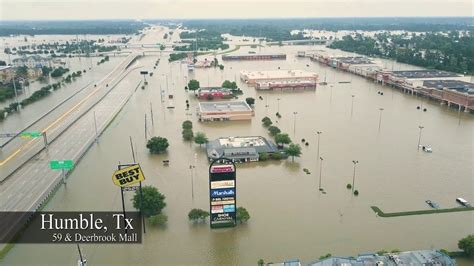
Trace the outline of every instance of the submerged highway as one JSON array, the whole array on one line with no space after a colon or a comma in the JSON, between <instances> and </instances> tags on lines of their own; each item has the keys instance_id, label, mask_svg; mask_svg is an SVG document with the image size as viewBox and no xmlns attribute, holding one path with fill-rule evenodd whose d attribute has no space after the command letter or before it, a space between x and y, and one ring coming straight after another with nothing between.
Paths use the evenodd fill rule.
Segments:
<instances>
[{"instance_id":1,"label":"submerged highway","mask_svg":"<svg viewBox=\"0 0 474 266\"><path fill-rule=\"evenodd\" d=\"M102 132L123 106L139 85L126 82L121 80L138 68L132 64L140 54L132 53L116 68L101 81L82 93L81 100L68 110L53 113L43 121L38 122L34 129L46 133L48 140L47 149L42 138L31 139L17 147L17 143L11 143L11 154L0 162L0 166L3 180L0 184L0 211L33 211L37 210L56 186L62 182L62 175L61 171L50 169L49 164L50 160L72 160L77 162L95 140L97 136L95 128L97 127L98 134Z\"/></svg>"}]
</instances>

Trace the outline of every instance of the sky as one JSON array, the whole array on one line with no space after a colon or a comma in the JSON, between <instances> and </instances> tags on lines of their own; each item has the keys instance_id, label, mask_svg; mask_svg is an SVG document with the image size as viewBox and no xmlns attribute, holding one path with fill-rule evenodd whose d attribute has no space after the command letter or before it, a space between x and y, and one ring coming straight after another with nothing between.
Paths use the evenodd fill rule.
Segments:
<instances>
[{"instance_id":1,"label":"sky","mask_svg":"<svg viewBox=\"0 0 474 266\"><path fill-rule=\"evenodd\" d=\"M474 1L470 0L275 0L160 0L26 0L0 0L0 20L36 20L89 19L164 19L175 18L179 19L206 18L267 18L300 17L392 17L415 16L474 16Z\"/></svg>"}]
</instances>

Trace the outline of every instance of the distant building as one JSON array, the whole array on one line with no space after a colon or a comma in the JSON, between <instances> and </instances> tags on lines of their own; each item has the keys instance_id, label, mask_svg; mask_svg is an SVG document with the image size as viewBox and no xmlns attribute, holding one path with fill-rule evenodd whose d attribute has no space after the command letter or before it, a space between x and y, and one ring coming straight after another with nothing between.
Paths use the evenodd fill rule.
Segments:
<instances>
[{"instance_id":1,"label":"distant building","mask_svg":"<svg viewBox=\"0 0 474 266\"><path fill-rule=\"evenodd\" d=\"M298 260L291 260L287 261L278 263L269 263L266 265L271 266L300 266L302 265L300 261Z\"/></svg>"},{"instance_id":2,"label":"distant building","mask_svg":"<svg viewBox=\"0 0 474 266\"><path fill-rule=\"evenodd\" d=\"M200 102L198 109L198 117L199 121L219 121L242 120L251 120L254 115L253 109L244 101L235 101L233 102Z\"/></svg>"},{"instance_id":3,"label":"distant building","mask_svg":"<svg viewBox=\"0 0 474 266\"><path fill-rule=\"evenodd\" d=\"M362 254L355 258L353 257L331 257L308 264L308 266L331 266L335 265L354 266L372 265L377 266L415 265L456 266L456 263L449 256L436 250L421 250L417 251L411 251L396 253L390 253L382 255L372 254Z\"/></svg>"},{"instance_id":4,"label":"distant building","mask_svg":"<svg viewBox=\"0 0 474 266\"><path fill-rule=\"evenodd\" d=\"M227 88L217 87L202 87L197 91L196 96L200 99L206 100L219 99L232 98L233 94L231 90Z\"/></svg>"},{"instance_id":5,"label":"distant building","mask_svg":"<svg viewBox=\"0 0 474 266\"><path fill-rule=\"evenodd\" d=\"M40 68L44 66L51 67L52 58L48 57L43 57L36 55L33 56L23 57L14 59L12 62L12 66L14 67L18 67L25 66L29 68Z\"/></svg>"},{"instance_id":6,"label":"distant building","mask_svg":"<svg viewBox=\"0 0 474 266\"><path fill-rule=\"evenodd\" d=\"M250 85L256 85L257 82L286 82L291 81L295 82L304 81L310 81L317 82L318 76L316 73L299 70L277 70L273 71L240 71L240 79Z\"/></svg>"},{"instance_id":7,"label":"distant building","mask_svg":"<svg viewBox=\"0 0 474 266\"><path fill-rule=\"evenodd\" d=\"M474 109L474 83L467 82L458 80L425 80L421 86L417 87L416 91L420 94L440 101L450 106L453 104L457 106L461 110L464 106L464 111L467 112Z\"/></svg>"},{"instance_id":8,"label":"distant building","mask_svg":"<svg viewBox=\"0 0 474 266\"><path fill-rule=\"evenodd\" d=\"M210 141L206 145L207 153L209 160L217 159L223 157L230 159L235 162L250 162L259 161L259 153L267 153L269 154L279 152L277 146L272 142L260 136L247 136L245 137L225 137Z\"/></svg>"},{"instance_id":9,"label":"distant building","mask_svg":"<svg viewBox=\"0 0 474 266\"><path fill-rule=\"evenodd\" d=\"M254 61L259 60L286 60L286 54L260 54L254 53L256 54L246 54L222 55L222 60L226 61L235 60L233 61L244 60L250 60Z\"/></svg>"},{"instance_id":10,"label":"distant building","mask_svg":"<svg viewBox=\"0 0 474 266\"><path fill-rule=\"evenodd\" d=\"M262 82L257 82L255 88L258 90L280 90L278 91L287 90L312 90L316 89L317 85L317 81L307 80L303 80L299 81L284 81Z\"/></svg>"}]
</instances>

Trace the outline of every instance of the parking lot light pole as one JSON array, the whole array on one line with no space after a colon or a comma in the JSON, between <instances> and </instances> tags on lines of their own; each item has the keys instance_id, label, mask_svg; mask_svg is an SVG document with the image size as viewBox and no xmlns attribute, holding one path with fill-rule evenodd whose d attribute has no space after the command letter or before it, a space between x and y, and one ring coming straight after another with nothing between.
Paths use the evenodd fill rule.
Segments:
<instances>
[{"instance_id":1,"label":"parking lot light pole","mask_svg":"<svg viewBox=\"0 0 474 266\"><path fill-rule=\"evenodd\" d=\"M322 191L321 182L322 184L322 167L323 157L319 157L320 161L320 167L319 182L319 191Z\"/></svg>"},{"instance_id":2,"label":"parking lot light pole","mask_svg":"<svg viewBox=\"0 0 474 266\"><path fill-rule=\"evenodd\" d=\"M355 181L356 170L356 166L359 162L356 160L354 160L352 161L354 166L353 171L353 176L352 187L352 191L354 191Z\"/></svg>"},{"instance_id":3,"label":"parking lot light pole","mask_svg":"<svg viewBox=\"0 0 474 266\"><path fill-rule=\"evenodd\" d=\"M419 127L419 136L417 149L419 150L420 146L421 140L422 129L425 127L421 125Z\"/></svg>"}]
</instances>

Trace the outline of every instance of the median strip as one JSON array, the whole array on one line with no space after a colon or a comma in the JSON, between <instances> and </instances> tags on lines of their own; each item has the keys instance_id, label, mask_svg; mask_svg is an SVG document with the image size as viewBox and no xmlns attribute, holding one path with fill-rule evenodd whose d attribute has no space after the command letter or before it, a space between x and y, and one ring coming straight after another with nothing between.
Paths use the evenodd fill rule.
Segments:
<instances>
[{"instance_id":1,"label":"median strip","mask_svg":"<svg viewBox=\"0 0 474 266\"><path fill-rule=\"evenodd\" d=\"M382 211L379 207L375 206L371 206L371 209L375 212L377 216L384 217L397 217L401 216L418 215L432 214L441 213L457 212L470 211L474 211L474 207L462 207L443 209L438 209L420 210L414 211L396 212L386 213Z\"/></svg>"}]
</instances>

